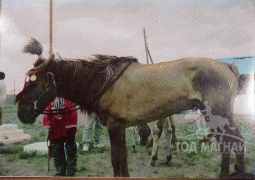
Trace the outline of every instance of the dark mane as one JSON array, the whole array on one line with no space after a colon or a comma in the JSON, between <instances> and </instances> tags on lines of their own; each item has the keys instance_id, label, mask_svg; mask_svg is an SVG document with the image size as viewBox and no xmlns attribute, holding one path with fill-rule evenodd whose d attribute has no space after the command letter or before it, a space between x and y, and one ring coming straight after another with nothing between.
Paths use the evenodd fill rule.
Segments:
<instances>
[{"instance_id":1,"label":"dark mane","mask_svg":"<svg viewBox=\"0 0 255 180\"><path fill-rule=\"evenodd\" d=\"M99 99L97 96L104 86L107 86L111 81L115 79L113 76L114 72L122 70L122 64L132 61L133 62L138 63L137 59L133 57L119 57L115 56L101 55L98 54L86 59L69 59L63 58L53 60L54 65L50 69L50 71L53 71L57 85L57 90L59 95L63 96L72 101L75 102L81 106L82 111L86 111L89 113L94 112L98 103Z\"/></svg>"}]
</instances>

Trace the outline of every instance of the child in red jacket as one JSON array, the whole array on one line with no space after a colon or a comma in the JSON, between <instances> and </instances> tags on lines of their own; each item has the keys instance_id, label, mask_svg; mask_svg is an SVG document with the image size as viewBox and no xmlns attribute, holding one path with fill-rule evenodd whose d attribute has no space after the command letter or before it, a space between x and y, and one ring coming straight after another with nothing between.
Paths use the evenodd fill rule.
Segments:
<instances>
[{"instance_id":1,"label":"child in red jacket","mask_svg":"<svg viewBox=\"0 0 255 180\"><path fill-rule=\"evenodd\" d=\"M48 138L51 142L52 146L52 151L54 163L57 172L55 176L75 176L76 171L77 159L77 148L75 140L75 135L77 131L77 119L78 115L76 109L75 111L75 107L70 107L74 105L71 101L66 99L57 97L52 103L50 103L46 109L47 110L63 109L63 110L56 112L52 115L44 115L43 120L43 124L44 128L49 129L49 134ZM66 156L64 155L66 150Z\"/></svg>"}]
</instances>

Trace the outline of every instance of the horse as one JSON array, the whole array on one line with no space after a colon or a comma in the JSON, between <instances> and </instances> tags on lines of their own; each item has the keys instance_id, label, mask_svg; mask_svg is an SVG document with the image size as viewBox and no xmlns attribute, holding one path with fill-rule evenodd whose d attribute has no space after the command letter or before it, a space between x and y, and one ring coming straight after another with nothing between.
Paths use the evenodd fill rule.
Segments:
<instances>
[{"instance_id":1,"label":"horse","mask_svg":"<svg viewBox=\"0 0 255 180\"><path fill-rule=\"evenodd\" d=\"M233 119L233 108L235 98L238 92L239 80L239 74L237 66L234 63L230 64L207 58L197 57L189 57L171 61L148 65L139 63L137 59L131 56L123 57L95 54L94 56L82 59L64 59L60 57L57 59L53 53L48 59L42 59L37 51L35 52L40 56L37 62L38 66L32 69L27 72L28 79L23 89L16 97L18 104L17 115L21 122L31 124L35 122L37 116L43 112L48 104L53 101L56 96L65 98L75 103L80 106L82 111L91 112L95 112L103 125L107 126L111 145L111 160L115 177L129 177L127 153L125 134L125 128L151 122L177 114L190 109L196 109L203 110L206 108L203 102L207 101L211 109L212 114L227 118L231 127L235 127ZM239 147L244 147L244 141L238 129L232 130L226 127L226 132L229 136L223 135L221 147L222 155L222 160L220 177L225 178L229 177L231 148L234 142L240 145ZM236 158L235 173L235 177L248 177L245 171L244 154L244 148L235 149ZM25 47L23 52L30 52ZM216 136L217 141L220 141L219 136ZM224 147L227 143L229 148Z\"/></svg>"}]
</instances>

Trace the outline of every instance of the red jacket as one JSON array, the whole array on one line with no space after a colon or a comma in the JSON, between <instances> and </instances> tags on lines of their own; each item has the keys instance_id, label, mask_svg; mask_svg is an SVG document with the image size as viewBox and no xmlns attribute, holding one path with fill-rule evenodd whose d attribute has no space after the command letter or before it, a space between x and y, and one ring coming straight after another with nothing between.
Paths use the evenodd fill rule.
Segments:
<instances>
[{"instance_id":1,"label":"red jacket","mask_svg":"<svg viewBox=\"0 0 255 180\"><path fill-rule=\"evenodd\" d=\"M77 111L73 111L72 110L74 110L76 107L69 108L70 107L74 105L72 102L63 98L58 98L58 96L55 100L46 107L46 110L61 109L65 110L61 110L59 120L58 117L59 113L53 112L57 114L55 115L44 115L43 120L43 127L46 129L50 129L49 135L48 139L54 139L60 137L65 137L73 135L75 135L77 131L77 120L78 116ZM67 107L69 109L63 109ZM70 112L67 111L71 111L73 112Z\"/></svg>"}]
</instances>

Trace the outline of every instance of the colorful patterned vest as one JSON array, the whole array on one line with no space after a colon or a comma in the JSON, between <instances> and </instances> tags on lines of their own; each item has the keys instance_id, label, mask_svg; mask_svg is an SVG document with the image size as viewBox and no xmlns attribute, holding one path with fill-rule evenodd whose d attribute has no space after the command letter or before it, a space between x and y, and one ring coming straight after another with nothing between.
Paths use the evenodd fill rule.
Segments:
<instances>
[{"instance_id":1,"label":"colorful patterned vest","mask_svg":"<svg viewBox=\"0 0 255 180\"><path fill-rule=\"evenodd\" d=\"M57 97L55 100L46 107L46 110L62 109L64 109L58 112L53 112L56 114L52 115L49 115L45 114L43 118L43 127L50 130L49 133L49 139L54 139L60 137L65 137L75 135L77 131L77 120L78 116L77 111L72 111L77 107L68 108L74 105L75 104L70 101L65 99Z\"/></svg>"}]
</instances>

